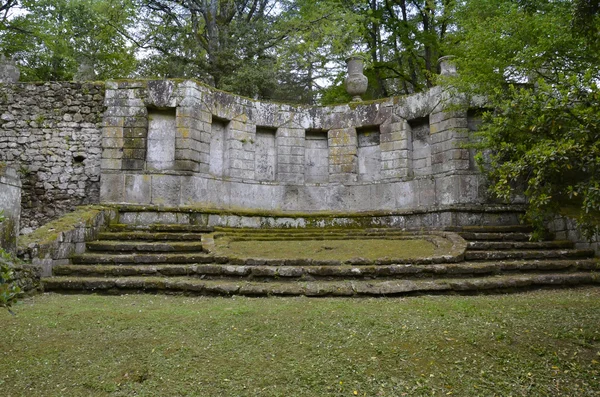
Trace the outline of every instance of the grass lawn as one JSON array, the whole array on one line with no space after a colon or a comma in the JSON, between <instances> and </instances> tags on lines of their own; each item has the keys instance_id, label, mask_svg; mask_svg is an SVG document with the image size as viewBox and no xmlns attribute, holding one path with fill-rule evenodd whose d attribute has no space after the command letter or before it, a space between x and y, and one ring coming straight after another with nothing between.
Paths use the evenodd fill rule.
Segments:
<instances>
[{"instance_id":1,"label":"grass lawn","mask_svg":"<svg viewBox=\"0 0 600 397\"><path fill-rule=\"evenodd\" d=\"M600 287L575 290L539 291L509 295L463 297L453 296L369 299L261 298L214 298L149 295L110 296L45 294L28 299L16 307L16 317L0 310L0 395L5 396L392 396L458 395L463 396L600 396Z\"/></svg>"},{"instance_id":2,"label":"grass lawn","mask_svg":"<svg viewBox=\"0 0 600 397\"><path fill-rule=\"evenodd\" d=\"M362 258L373 260L384 258L405 259L426 257L447 254L452 245L447 239L439 239L441 246L437 247L431 242L424 239L414 238L416 239L392 239L388 240L362 239L334 240L322 240L260 241L256 240L242 241L228 241L224 238L215 245L215 252L219 254L232 255L244 258L289 259L338 260L342 261L354 258Z\"/></svg>"}]
</instances>

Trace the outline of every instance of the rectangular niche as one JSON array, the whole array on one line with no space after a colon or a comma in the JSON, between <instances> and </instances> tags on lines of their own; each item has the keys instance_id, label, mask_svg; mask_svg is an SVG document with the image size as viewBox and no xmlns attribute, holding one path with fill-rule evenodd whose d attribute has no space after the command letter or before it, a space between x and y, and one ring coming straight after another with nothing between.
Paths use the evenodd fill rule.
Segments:
<instances>
[{"instance_id":1,"label":"rectangular niche","mask_svg":"<svg viewBox=\"0 0 600 397\"><path fill-rule=\"evenodd\" d=\"M329 180L329 156L327 131L321 130L307 130L305 133L305 157L304 161L305 179L305 183L327 183Z\"/></svg>"},{"instance_id":2,"label":"rectangular niche","mask_svg":"<svg viewBox=\"0 0 600 397\"><path fill-rule=\"evenodd\" d=\"M431 174L431 151L429 139L430 133L429 115L424 117L417 118L408 121L410 128L411 126L412 144L412 157L413 175L427 175Z\"/></svg>"},{"instance_id":3,"label":"rectangular niche","mask_svg":"<svg viewBox=\"0 0 600 397\"><path fill-rule=\"evenodd\" d=\"M381 153L380 140L381 136L379 126L360 127L356 129L358 142L357 152L358 158L358 178L362 181L373 181L379 179L381 168Z\"/></svg>"},{"instance_id":4,"label":"rectangular niche","mask_svg":"<svg viewBox=\"0 0 600 397\"><path fill-rule=\"evenodd\" d=\"M226 157L225 145L229 121L217 118L213 115L212 119L211 130L211 136L209 156L209 171L212 175L219 176L224 176Z\"/></svg>"},{"instance_id":5,"label":"rectangular niche","mask_svg":"<svg viewBox=\"0 0 600 397\"><path fill-rule=\"evenodd\" d=\"M255 179L261 181L273 181L276 179L275 175L277 154L276 151L276 129L267 127L257 127L256 129L255 148Z\"/></svg>"},{"instance_id":6,"label":"rectangular niche","mask_svg":"<svg viewBox=\"0 0 600 397\"><path fill-rule=\"evenodd\" d=\"M146 164L147 169L164 170L174 169L175 157L176 119L176 108L164 110L148 109L148 128L147 141Z\"/></svg>"}]
</instances>

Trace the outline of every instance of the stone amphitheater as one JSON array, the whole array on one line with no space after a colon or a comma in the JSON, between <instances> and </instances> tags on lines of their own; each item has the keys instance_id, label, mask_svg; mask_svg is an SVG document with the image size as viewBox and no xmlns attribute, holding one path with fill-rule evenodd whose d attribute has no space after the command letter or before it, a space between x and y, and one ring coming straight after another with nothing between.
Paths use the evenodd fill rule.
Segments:
<instances>
[{"instance_id":1,"label":"stone amphitheater","mask_svg":"<svg viewBox=\"0 0 600 397\"><path fill-rule=\"evenodd\" d=\"M599 243L583 241L570 219L558 218L548 224L548 241L530 242L530 227L519 223L524 203L498 203L487 198L485 178L479 172L467 144L478 123L479 109L457 111L457 101L440 87L411 96L322 107L267 103L226 93L192 80L130 80L126 81L30 83L4 82L0 87L0 206L6 218L1 225L2 246L26 260L40 277L45 291L115 293L156 292L216 295L396 296L401 295L512 291L526 288L565 287L600 283Z\"/></svg>"}]
</instances>

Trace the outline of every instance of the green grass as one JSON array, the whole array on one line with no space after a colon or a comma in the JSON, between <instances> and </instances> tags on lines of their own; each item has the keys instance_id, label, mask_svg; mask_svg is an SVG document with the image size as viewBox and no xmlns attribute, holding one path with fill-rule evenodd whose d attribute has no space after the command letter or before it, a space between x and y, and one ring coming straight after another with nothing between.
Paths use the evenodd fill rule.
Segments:
<instances>
[{"instance_id":1,"label":"green grass","mask_svg":"<svg viewBox=\"0 0 600 397\"><path fill-rule=\"evenodd\" d=\"M421 396L427 395L490 396L600 396L600 287L575 290L541 291L509 295L465 297L440 296L399 299L203 298L176 296L137 295L113 297L88 295L41 295L26 300L16 308L17 316L0 311L0 389L3 396Z\"/></svg>"},{"instance_id":2,"label":"green grass","mask_svg":"<svg viewBox=\"0 0 600 397\"><path fill-rule=\"evenodd\" d=\"M451 243L444 239L442 246L438 248L431 242L421 239L395 239L386 240L364 239L336 240L292 240L260 241L256 240L244 241L229 241L223 239L217 241L215 253L247 258L282 259L293 259L336 260L342 261L354 258L362 258L373 260L384 258L403 259L428 257L447 254L451 247Z\"/></svg>"}]
</instances>

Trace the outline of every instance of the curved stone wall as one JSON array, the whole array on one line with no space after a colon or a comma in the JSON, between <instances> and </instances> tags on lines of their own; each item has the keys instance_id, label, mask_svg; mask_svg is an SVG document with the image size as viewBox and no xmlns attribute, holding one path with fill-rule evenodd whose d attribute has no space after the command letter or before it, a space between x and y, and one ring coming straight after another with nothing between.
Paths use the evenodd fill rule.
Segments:
<instances>
[{"instance_id":1,"label":"curved stone wall","mask_svg":"<svg viewBox=\"0 0 600 397\"><path fill-rule=\"evenodd\" d=\"M447 111L452 102L438 86L421 95L326 107L297 106L261 102L219 91L193 81L159 81L107 82L102 135L101 202L231 209L306 212L324 211L343 212L386 211L447 207L485 203L483 179L475 169L469 150L464 148L472 121L467 112Z\"/></svg>"}]
</instances>

